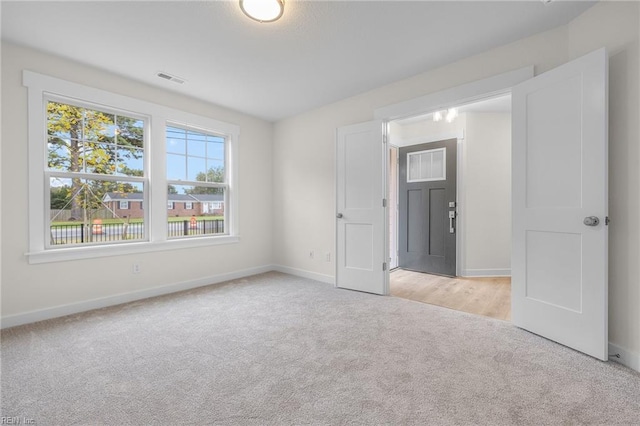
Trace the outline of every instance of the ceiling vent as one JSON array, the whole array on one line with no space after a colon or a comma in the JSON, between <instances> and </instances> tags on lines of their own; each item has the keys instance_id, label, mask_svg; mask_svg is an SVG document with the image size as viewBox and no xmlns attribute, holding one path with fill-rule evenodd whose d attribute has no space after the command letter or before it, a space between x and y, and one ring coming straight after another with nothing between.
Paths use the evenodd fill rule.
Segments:
<instances>
[{"instance_id":1,"label":"ceiling vent","mask_svg":"<svg viewBox=\"0 0 640 426\"><path fill-rule=\"evenodd\" d=\"M157 76L163 79L174 82L180 84L184 84L185 80L176 76L163 72L159 72L158 71Z\"/></svg>"}]
</instances>

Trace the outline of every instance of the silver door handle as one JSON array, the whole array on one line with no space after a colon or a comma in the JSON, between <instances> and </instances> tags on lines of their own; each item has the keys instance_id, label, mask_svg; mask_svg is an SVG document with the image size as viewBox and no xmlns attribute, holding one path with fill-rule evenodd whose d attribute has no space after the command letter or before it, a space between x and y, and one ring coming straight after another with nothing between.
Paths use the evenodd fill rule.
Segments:
<instances>
[{"instance_id":1,"label":"silver door handle","mask_svg":"<svg viewBox=\"0 0 640 426\"><path fill-rule=\"evenodd\" d=\"M454 220L456 216L456 212L454 211L449 211L449 216L448 214L449 220L449 231L451 234L455 233Z\"/></svg>"},{"instance_id":2,"label":"silver door handle","mask_svg":"<svg viewBox=\"0 0 640 426\"><path fill-rule=\"evenodd\" d=\"M343 217L343 214L341 213L337 213L336 217L339 219Z\"/></svg>"},{"instance_id":3,"label":"silver door handle","mask_svg":"<svg viewBox=\"0 0 640 426\"><path fill-rule=\"evenodd\" d=\"M584 225L589 226L597 226L599 223L600 222L598 217L594 216L587 216L589 217L585 217L583 221Z\"/></svg>"}]
</instances>

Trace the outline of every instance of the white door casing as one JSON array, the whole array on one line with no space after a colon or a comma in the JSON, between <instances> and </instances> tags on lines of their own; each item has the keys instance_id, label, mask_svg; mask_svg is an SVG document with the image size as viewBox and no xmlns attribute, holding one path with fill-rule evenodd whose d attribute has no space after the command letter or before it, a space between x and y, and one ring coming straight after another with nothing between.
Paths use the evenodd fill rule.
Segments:
<instances>
[{"instance_id":1,"label":"white door casing","mask_svg":"<svg viewBox=\"0 0 640 426\"><path fill-rule=\"evenodd\" d=\"M603 360L608 360L608 282L608 231L605 220L608 214L607 171L608 119L607 106L608 59L605 49L601 49L513 87L512 201L513 205L512 262L512 321L517 326ZM600 220L597 226L586 226L582 220L594 215Z\"/></svg>"},{"instance_id":2,"label":"white door casing","mask_svg":"<svg viewBox=\"0 0 640 426\"><path fill-rule=\"evenodd\" d=\"M383 266L387 258L387 241L386 210L382 203L386 195L386 145L383 141L384 135L383 121L379 120L370 122L341 127L337 129L336 153L336 287L384 295L388 294L388 268Z\"/></svg>"}]
</instances>

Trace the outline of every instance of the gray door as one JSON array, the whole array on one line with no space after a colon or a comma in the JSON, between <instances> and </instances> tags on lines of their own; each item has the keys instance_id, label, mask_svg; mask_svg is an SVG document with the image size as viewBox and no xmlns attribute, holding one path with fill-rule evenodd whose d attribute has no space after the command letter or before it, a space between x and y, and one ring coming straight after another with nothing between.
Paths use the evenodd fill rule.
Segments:
<instances>
[{"instance_id":1,"label":"gray door","mask_svg":"<svg viewBox=\"0 0 640 426\"><path fill-rule=\"evenodd\" d=\"M400 148L399 187L399 234L398 267L428 273L452 276L456 276L456 238L455 233L456 221L455 216L457 139L442 141Z\"/></svg>"}]
</instances>

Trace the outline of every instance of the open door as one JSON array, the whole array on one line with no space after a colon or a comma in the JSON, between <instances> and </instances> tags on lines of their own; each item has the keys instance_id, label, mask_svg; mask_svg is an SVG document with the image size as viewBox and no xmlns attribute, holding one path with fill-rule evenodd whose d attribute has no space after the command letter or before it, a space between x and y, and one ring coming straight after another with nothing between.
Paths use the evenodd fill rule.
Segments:
<instances>
[{"instance_id":1,"label":"open door","mask_svg":"<svg viewBox=\"0 0 640 426\"><path fill-rule=\"evenodd\" d=\"M336 228L336 287L378 294L388 294L388 271L386 255L386 247L387 233L384 200L386 196L385 177L386 142L384 144L384 129L382 121L375 121L338 128L337 132L336 153L336 193L337 197Z\"/></svg>"},{"instance_id":2,"label":"open door","mask_svg":"<svg viewBox=\"0 0 640 426\"><path fill-rule=\"evenodd\" d=\"M608 258L607 131L608 56L603 48L513 87L513 112L512 187L513 210L512 261L512 320L515 325L602 360L608 360L607 305L608 301L607 264Z\"/></svg>"}]
</instances>

